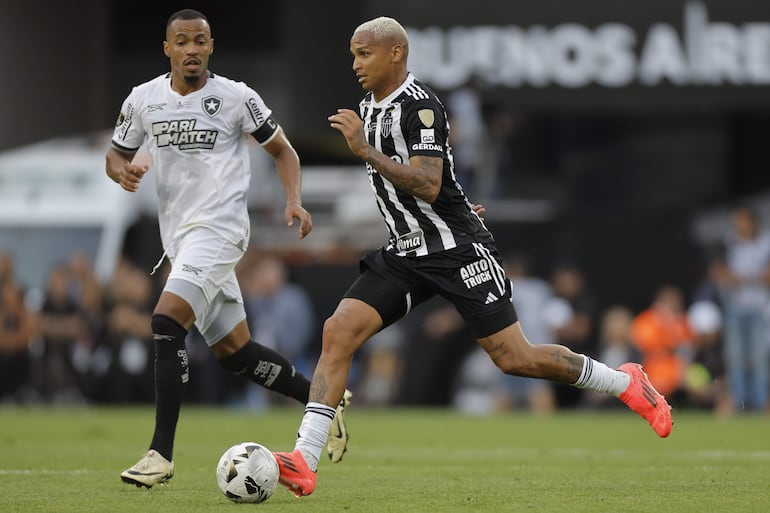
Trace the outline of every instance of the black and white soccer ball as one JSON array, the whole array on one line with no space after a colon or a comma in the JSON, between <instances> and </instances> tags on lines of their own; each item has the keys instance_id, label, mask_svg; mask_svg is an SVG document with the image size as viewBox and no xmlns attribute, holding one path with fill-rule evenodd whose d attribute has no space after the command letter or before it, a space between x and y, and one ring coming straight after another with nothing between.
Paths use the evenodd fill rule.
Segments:
<instances>
[{"instance_id":1,"label":"black and white soccer ball","mask_svg":"<svg viewBox=\"0 0 770 513\"><path fill-rule=\"evenodd\" d=\"M260 503L272 496L278 484L279 476L279 468L274 456L270 450L263 445L253 442L244 442L232 446L223 453L219 461L216 472L217 483L226 497L235 503Z\"/></svg>"}]
</instances>

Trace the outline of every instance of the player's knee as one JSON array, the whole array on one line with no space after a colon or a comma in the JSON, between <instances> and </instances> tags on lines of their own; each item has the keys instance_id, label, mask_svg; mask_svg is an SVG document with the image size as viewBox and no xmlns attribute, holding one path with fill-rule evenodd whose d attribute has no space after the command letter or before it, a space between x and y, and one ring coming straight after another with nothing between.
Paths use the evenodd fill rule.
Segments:
<instances>
[{"instance_id":1,"label":"player's knee","mask_svg":"<svg viewBox=\"0 0 770 513\"><path fill-rule=\"evenodd\" d=\"M503 372L510 375L530 377L538 375L538 362L535 349L532 345L527 343L522 345L517 345L514 350L509 350L494 360L498 368Z\"/></svg>"},{"instance_id":2,"label":"player's knee","mask_svg":"<svg viewBox=\"0 0 770 513\"><path fill-rule=\"evenodd\" d=\"M170 317L160 314L154 314L151 318L151 328L154 335L169 337L170 336L177 336L180 334L185 335L187 330L180 324ZM160 337L155 337L156 340L164 340Z\"/></svg>"},{"instance_id":3,"label":"player's knee","mask_svg":"<svg viewBox=\"0 0 770 513\"><path fill-rule=\"evenodd\" d=\"M322 348L324 353L341 357L350 357L355 351L365 340L360 340L362 335L356 327L344 316L333 315L325 321L323 329L323 335Z\"/></svg>"},{"instance_id":4,"label":"player's knee","mask_svg":"<svg viewBox=\"0 0 770 513\"><path fill-rule=\"evenodd\" d=\"M536 375L536 371L537 367L534 362L511 359L499 362L496 362L501 371L509 375L528 377Z\"/></svg>"}]
</instances>

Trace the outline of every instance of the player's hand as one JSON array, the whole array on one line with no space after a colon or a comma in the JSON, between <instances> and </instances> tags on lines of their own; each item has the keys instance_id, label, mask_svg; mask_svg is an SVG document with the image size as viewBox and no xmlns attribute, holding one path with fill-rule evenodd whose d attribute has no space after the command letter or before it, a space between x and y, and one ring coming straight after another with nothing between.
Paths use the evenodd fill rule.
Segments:
<instances>
[{"instance_id":1,"label":"player's hand","mask_svg":"<svg viewBox=\"0 0 770 513\"><path fill-rule=\"evenodd\" d=\"M345 138L350 149L353 154L362 159L366 158L368 144L366 140L363 128L363 122L359 116L355 111L348 109L338 109L337 113L328 117L331 127L340 131Z\"/></svg>"},{"instance_id":2,"label":"player's hand","mask_svg":"<svg viewBox=\"0 0 770 513\"><path fill-rule=\"evenodd\" d=\"M288 204L285 210L285 218L289 227L293 226L295 219L299 220L300 223L298 232L300 240L301 239L308 235L312 229L312 218L309 212L300 205L296 204Z\"/></svg>"},{"instance_id":3,"label":"player's hand","mask_svg":"<svg viewBox=\"0 0 770 513\"><path fill-rule=\"evenodd\" d=\"M139 165L130 163L126 163L119 171L118 182L123 189L129 192L135 192L137 189L143 177L150 167L147 165Z\"/></svg>"},{"instance_id":4,"label":"player's hand","mask_svg":"<svg viewBox=\"0 0 770 513\"><path fill-rule=\"evenodd\" d=\"M471 207L473 211L477 214L482 221L484 221L484 219L483 215L484 215L486 211L485 207L481 204L472 204Z\"/></svg>"}]
</instances>

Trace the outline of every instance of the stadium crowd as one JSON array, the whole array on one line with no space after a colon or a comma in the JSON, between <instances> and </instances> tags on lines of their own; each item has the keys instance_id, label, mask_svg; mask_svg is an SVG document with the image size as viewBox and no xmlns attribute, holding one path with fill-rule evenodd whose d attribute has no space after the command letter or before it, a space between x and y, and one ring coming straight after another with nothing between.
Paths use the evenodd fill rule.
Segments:
<instances>
[{"instance_id":1,"label":"stadium crowd","mask_svg":"<svg viewBox=\"0 0 770 513\"><path fill-rule=\"evenodd\" d=\"M545 276L533 275L525 254L510 254L505 259L508 275L514 280L513 300L526 335L535 343L560 343L616 366L628 360L642 362L653 383L675 407L711 410L719 414L769 411L767 378L770 365L770 336L765 326L770 299L770 234L760 229L750 211L737 207L732 214L733 227L723 251L712 259L701 284L694 290L683 290L679 285L661 283L646 308L636 311L624 305L606 305L592 291L590 280L575 262L562 261ZM120 261L108 284L97 279L87 258L79 253L49 270L45 291L34 293L16 280L13 254L0 252L0 401L5 404L129 404L153 402L151 315L167 268L153 276L126 258ZM565 408L609 408L622 404L570 386L508 376L496 371L453 308L440 301L430 303L411 321L399 322L376 335L355 360L350 385L360 405L417 405L450 406L474 415L520 408L543 414ZM318 352L319 310L301 284L293 282L286 262L253 249L238 267L249 323L256 339L286 354L305 374L310 373ZM191 373L187 400L194 403L239 405L250 408L265 408L284 400L221 371L200 335L193 329L188 337Z\"/></svg>"}]
</instances>

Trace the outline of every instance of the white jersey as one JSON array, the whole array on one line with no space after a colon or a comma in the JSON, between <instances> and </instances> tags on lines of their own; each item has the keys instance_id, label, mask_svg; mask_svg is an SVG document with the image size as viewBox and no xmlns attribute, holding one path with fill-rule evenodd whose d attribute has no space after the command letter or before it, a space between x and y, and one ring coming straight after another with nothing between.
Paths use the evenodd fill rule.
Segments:
<instances>
[{"instance_id":1,"label":"white jersey","mask_svg":"<svg viewBox=\"0 0 770 513\"><path fill-rule=\"evenodd\" d=\"M278 133L278 126L271 118L271 112L258 93L243 83L210 73L204 88L184 96L171 89L171 74L167 73L135 87L123 103L112 139L112 146L123 152L135 152L143 143L153 160L149 172L155 173L161 241L166 252L173 255L176 249L174 242L192 228L204 226L213 230L244 249L247 245L250 228L247 206L247 195L250 173L247 138L251 132L263 146Z\"/></svg>"}]
</instances>

